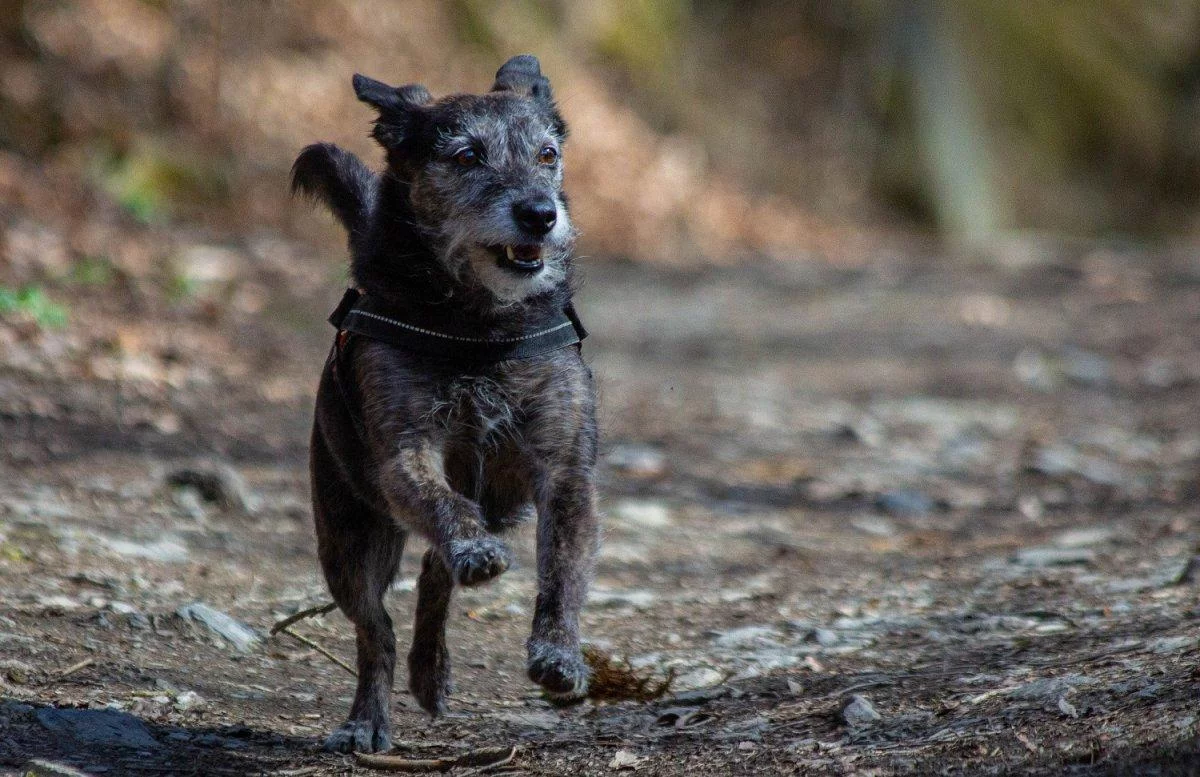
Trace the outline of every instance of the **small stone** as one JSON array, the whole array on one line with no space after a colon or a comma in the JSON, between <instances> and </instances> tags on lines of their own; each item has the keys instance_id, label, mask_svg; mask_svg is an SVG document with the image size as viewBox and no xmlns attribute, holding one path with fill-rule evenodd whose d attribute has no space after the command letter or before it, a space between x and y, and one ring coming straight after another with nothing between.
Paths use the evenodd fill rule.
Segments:
<instances>
[{"instance_id":1,"label":"small stone","mask_svg":"<svg viewBox=\"0 0 1200 777\"><path fill-rule=\"evenodd\" d=\"M876 506L889 515L901 517L911 517L927 515L935 509L935 501L923 492L916 489L905 488L883 492L876 498Z\"/></svg>"},{"instance_id":2,"label":"small stone","mask_svg":"<svg viewBox=\"0 0 1200 777\"><path fill-rule=\"evenodd\" d=\"M656 449L646 446L627 444L615 446L611 452L605 457L610 466L621 473L635 478L644 479L657 478L665 474L667 468L666 457Z\"/></svg>"},{"instance_id":3,"label":"small stone","mask_svg":"<svg viewBox=\"0 0 1200 777\"><path fill-rule=\"evenodd\" d=\"M851 700L842 711L843 718L849 726L854 727L870 725L880 721L882 717L867 697L860 695L853 695Z\"/></svg>"},{"instance_id":4,"label":"small stone","mask_svg":"<svg viewBox=\"0 0 1200 777\"><path fill-rule=\"evenodd\" d=\"M737 748L740 751L753 751L757 749L758 745L752 741L745 740L738 743Z\"/></svg>"},{"instance_id":5,"label":"small stone","mask_svg":"<svg viewBox=\"0 0 1200 777\"><path fill-rule=\"evenodd\" d=\"M640 756L627 749L621 749L616 752L608 765L609 770L637 770L649 759L645 756Z\"/></svg>"},{"instance_id":6,"label":"small stone","mask_svg":"<svg viewBox=\"0 0 1200 777\"><path fill-rule=\"evenodd\" d=\"M1081 675L1067 675L1062 677L1052 678L1041 678L1024 684L1013 689L1008 692L1008 697L1019 700L1045 701L1062 696L1066 696L1078 687L1094 685L1096 681L1091 678Z\"/></svg>"},{"instance_id":7,"label":"small stone","mask_svg":"<svg viewBox=\"0 0 1200 777\"><path fill-rule=\"evenodd\" d=\"M840 636L835 632L829 629L821 628L817 628L814 632L814 638L818 644L824 647L830 647L838 644L841 640Z\"/></svg>"},{"instance_id":8,"label":"small stone","mask_svg":"<svg viewBox=\"0 0 1200 777\"><path fill-rule=\"evenodd\" d=\"M172 497L177 506L191 519L198 522L203 522L207 517L200 493L192 488L181 488L173 490Z\"/></svg>"},{"instance_id":9,"label":"small stone","mask_svg":"<svg viewBox=\"0 0 1200 777\"><path fill-rule=\"evenodd\" d=\"M184 712L191 709L199 704L203 701L202 697L197 693L189 690L178 694L175 699L174 706L177 711Z\"/></svg>"},{"instance_id":10,"label":"small stone","mask_svg":"<svg viewBox=\"0 0 1200 777\"><path fill-rule=\"evenodd\" d=\"M879 537L893 537L898 533L894 523L884 516L862 515L851 519L850 523L852 527L866 534Z\"/></svg>"},{"instance_id":11,"label":"small stone","mask_svg":"<svg viewBox=\"0 0 1200 777\"><path fill-rule=\"evenodd\" d=\"M611 590L593 589L590 593L588 599L590 604L600 607L611 607L623 605L631 606L635 609L647 609L658 601L658 595L652 591L643 589Z\"/></svg>"},{"instance_id":12,"label":"small stone","mask_svg":"<svg viewBox=\"0 0 1200 777\"><path fill-rule=\"evenodd\" d=\"M169 535L164 535L153 541L145 542L116 537L103 539L104 544L113 552L126 557L147 559L153 561L167 563L176 563L186 561L189 557L189 550L182 541Z\"/></svg>"},{"instance_id":13,"label":"small stone","mask_svg":"<svg viewBox=\"0 0 1200 777\"><path fill-rule=\"evenodd\" d=\"M1018 497L1017 507L1022 516L1030 521L1036 522L1041 520L1045 512L1045 508L1040 498L1035 495L1030 494L1026 494Z\"/></svg>"},{"instance_id":14,"label":"small stone","mask_svg":"<svg viewBox=\"0 0 1200 777\"><path fill-rule=\"evenodd\" d=\"M723 648L731 648L748 647L765 644L774 645L779 634L778 630L771 626L759 625L753 625L722 632L718 632L715 641L716 645Z\"/></svg>"},{"instance_id":15,"label":"small stone","mask_svg":"<svg viewBox=\"0 0 1200 777\"><path fill-rule=\"evenodd\" d=\"M1084 565L1093 563L1097 557L1095 551L1088 548L1079 548L1040 547L1017 550L1012 559L1015 563L1034 568L1057 566Z\"/></svg>"},{"instance_id":16,"label":"small stone","mask_svg":"<svg viewBox=\"0 0 1200 777\"><path fill-rule=\"evenodd\" d=\"M1109 384L1112 379L1110 362L1105 358L1096 353L1073 347L1069 347L1063 350L1062 359L1063 370L1068 379L1085 386L1104 386Z\"/></svg>"},{"instance_id":17,"label":"small stone","mask_svg":"<svg viewBox=\"0 0 1200 777\"><path fill-rule=\"evenodd\" d=\"M248 653L258 646L261 638L251 629L225 613L214 609L202 603L197 602L183 607L178 610L180 617L200 623L219 636L240 652Z\"/></svg>"},{"instance_id":18,"label":"small stone","mask_svg":"<svg viewBox=\"0 0 1200 777\"><path fill-rule=\"evenodd\" d=\"M1054 366L1044 354L1036 350L1026 349L1018 353L1013 363L1013 369L1019 380L1027 386L1038 391L1047 392L1053 391L1060 384L1060 377Z\"/></svg>"},{"instance_id":19,"label":"small stone","mask_svg":"<svg viewBox=\"0 0 1200 777\"><path fill-rule=\"evenodd\" d=\"M669 527L672 523L670 511L666 505L661 502L648 500L624 500L613 506L613 514L616 519L632 524L640 528L653 529L660 529Z\"/></svg>"},{"instance_id":20,"label":"small stone","mask_svg":"<svg viewBox=\"0 0 1200 777\"><path fill-rule=\"evenodd\" d=\"M1061 548L1080 548L1105 543L1113 537L1116 532L1110 527L1099 526L1067 530L1057 535L1053 541L1055 545Z\"/></svg>"},{"instance_id":21,"label":"small stone","mask_svg":"<svg viewBox=\"0 0 1200 777\"><path fill-rule=\"evenodd\" d=\"M210 462L201 462L193 465L177 469L169 473L166 478L166 483L173 488L186 489L194 489L204 501L217 504L223 508L251 515L257 512L260 506L260 500L251 490L239 472L227 464Z\"/></svg>"},{"instance_id":22,"label":"small stone","mask_svg":"<svg viewBox=\"0 0 1200 777\"><path fill-rule=\"evenodd\" d=\"M699 667L677 675L672 685L681 692L674 697L675 702L684 703L696 703L697 699L689 696L683 692L690 691L706 691L715 690L720 691L722 695L729 693L728 687L720 686L727 679L727 674L710 667Z\"/></svg>"}]
</instances>

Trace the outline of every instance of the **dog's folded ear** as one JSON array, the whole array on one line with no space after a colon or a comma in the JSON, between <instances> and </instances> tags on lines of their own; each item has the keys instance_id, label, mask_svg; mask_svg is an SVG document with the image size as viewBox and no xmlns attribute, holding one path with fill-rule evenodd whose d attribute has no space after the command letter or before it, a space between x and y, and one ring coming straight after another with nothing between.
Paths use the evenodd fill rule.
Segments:
<instances>
[{"instance_id":1,"label":"dog's folded ear","mask_svg":"<svg viewBox=\"0 0 1200 777\"><path fill-rule=\"evenodd\" d=\"M415 113L434 99L424 86L417 84L395 87L356 73L352 81L357 98L374 107L379 113L373 133L374 137L383 145L390 148L399 145L409 131Z\"/></svg>"},{"instance_id":2,"label":"dog's folded ear","mask_svg":"<svg viewBox=\"0 0 1200 777\"><path fill-rule=\"evenodd\" d=\"M354 74L352 81L355 92L358 99L373 106L382 114L423 106L433 99L427 88L419 84L412 84L400 87L394 87L379 81L360 74Z\"/></svg>"},{"instance_id":3,"label":"dog's folded ear","mask_svg":"<svg viewBox=\"0 0 1200 777\"><path fill-rule=\"evenodd\" d=\"M525 54L512 57L499 68L491 91L506 91L525 96L548 100L552 99L550 84L547 78L541 74L539 59L532 55Z\"/></svg>"}]
</instances>

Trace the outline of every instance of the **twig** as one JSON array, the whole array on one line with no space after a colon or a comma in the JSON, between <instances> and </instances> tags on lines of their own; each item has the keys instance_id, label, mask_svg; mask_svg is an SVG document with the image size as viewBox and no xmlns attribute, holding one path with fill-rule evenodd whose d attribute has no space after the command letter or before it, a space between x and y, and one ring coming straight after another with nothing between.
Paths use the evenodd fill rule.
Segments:
<instances>
[{"instance_id":1,"label":"twig","mask_svg":"<svg viewBox=\"0 0 1200 777\"><path fill-rule=\"evenodd\" d=\"M279 631L290 636L305 645L315 650L354 676L358 677L356 671L343 661L318 643L300 634L293 631L288 627L284 625Z\"/></svg>"},{"instance_id":2,"label":"twig","mask_svg":"<svg viewBox=\"0 0 1200 777\"><path fill-rule=\"evenodd\" d=\"M336 603L330 602L328 603L307 609L294 614L276 623L271 629L269 633L273 635L285 630L297 621L307 618L326 614L337 608Z\"/></svg>"},{"instance_id":3,"label":"twig","mask_svg":"<svg viewBox=\"0 0 1200 777\"><path fill-rule=\"evenodd\" d=\"M358 765L381 771L413 773L424 773L446 771L461 766L473 766L478 767L464 774L482 774L493 768L506 765L512 762L516 755L518 748L513 746L508 748L489 748L472 751L458 756L432 759L411 759L398 756L371 754L355 752L355 760Z\"/></svg>"},{"instance_id":4,"label":"twig","mask_svg":"<svg viewBox=\"0 0 1200 777\"><path fill-rule=\"evenodd\" d=\"M501 759L475 768L467 771L463 773L463 777L470 775L483 774L492 770L512 763L517 754L518 748L514 746L509 749L508 754Z\"/></svg>"},{"instance_id":5,"label":"twig","mask_svg":"<svg viewBox=\"0 0 1200 777\"><path fill-rule=\"evenodd\" d=\"M60 681L77 672L94 664L95 662L93 657L88 657L63 670L50 680L54 682Z\"/></svg>"},{"instance_id":6,"label":"twig","mask_svg":"<svg viewBox=\"0 0 1200 777\"><path fill-rule=\"evenodd\" d=\"M416 773L423 773L450 770L455 764L458 759L408 759L396 756L378 755L355 752L355 760L358 765L381 771Z\"/></svg>"}]
</instances>

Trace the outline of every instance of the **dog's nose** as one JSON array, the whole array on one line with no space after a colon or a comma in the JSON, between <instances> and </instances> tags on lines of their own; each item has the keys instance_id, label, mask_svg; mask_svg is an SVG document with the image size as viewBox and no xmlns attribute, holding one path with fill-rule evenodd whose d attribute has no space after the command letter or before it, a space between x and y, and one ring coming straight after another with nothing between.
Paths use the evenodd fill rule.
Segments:
<instances>
[{"instance_id":1,"label":"dog's nose","mask_svg":"<svg viewBox=\"0 0 1200 777\"><path fill-rule=\"evenodd\" d=\"M513 216L518 225L530 234L541 237L551 231L557 221L557 210L555 202L548 196L543 195L519 201L513 205Z\"/></svg>"}]
</instances>

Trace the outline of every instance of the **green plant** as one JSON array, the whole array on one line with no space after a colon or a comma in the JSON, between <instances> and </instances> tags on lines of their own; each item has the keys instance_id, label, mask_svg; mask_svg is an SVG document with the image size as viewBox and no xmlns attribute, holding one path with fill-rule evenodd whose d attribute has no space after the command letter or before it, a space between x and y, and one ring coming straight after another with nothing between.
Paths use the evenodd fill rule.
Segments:
<instances>
[{"instance_id":1,"label":"green plant","mask_svg":"<svg viewBox=\"0 0 1200 777\"><path fill-rule=\"evenodd\" d=\"M27 286L19 290L14 290L0 285L0 315L21 315L32 319L39 327L50 328L61 328L67 324L67 312L63 306L51 300L40 287Z\"/></svg>"}]
</instances>

